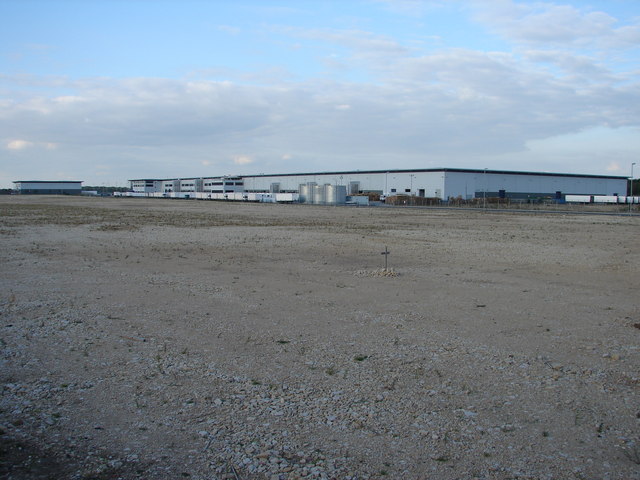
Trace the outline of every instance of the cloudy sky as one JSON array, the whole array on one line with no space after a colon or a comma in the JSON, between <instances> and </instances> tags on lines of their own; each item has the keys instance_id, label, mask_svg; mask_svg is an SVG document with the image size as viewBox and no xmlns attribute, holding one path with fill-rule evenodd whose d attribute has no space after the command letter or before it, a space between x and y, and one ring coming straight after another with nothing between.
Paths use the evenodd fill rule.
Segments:
<instances>
[{"instance_id":1,"label":"cloudy sky","mask_svg":"<svg viewBox=\"0 0 640 480\"><path fill-rule=\"evenodd\" d=\"M0 0L0 188L11 187L14 180L53 179L83 180L86 185L124 185L127 179L339 170L454 167L565 172L630 176L631 162L639 162L634 175L640 174L640 0L519 1L509 0L233 0L204 1L100 0Z\"/></svg>"}]
</instances>

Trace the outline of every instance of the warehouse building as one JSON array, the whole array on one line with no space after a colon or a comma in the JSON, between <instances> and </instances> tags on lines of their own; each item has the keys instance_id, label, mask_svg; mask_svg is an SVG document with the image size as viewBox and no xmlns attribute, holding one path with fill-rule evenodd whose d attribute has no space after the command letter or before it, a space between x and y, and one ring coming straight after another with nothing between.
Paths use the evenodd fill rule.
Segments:
<instances>
[{"instance_id":1,"label":"warehouse building","mask_svg":"<svg viewBox=\"0 0 640 480\"><path fill-rule=\"evenodd\" d=\"M141 179L129 180L131 191L137 193L162 193L166 194L175 193L194 193L198 192L213 193L226 193L245 192L243 178L238 176L220 176L218 177L202 177L170 179Z\"/></svg>"},{"instance_id":2,"label":"warehouse building","mask_svg":"<svg viewBox=\"0 0 640 480\"><path fill-rule=\"evenodd\" d=\"M18 194L33 194L76 195L80 195L82 190L82 181L38 181L32 180L26 181L14 181L14 191Z\"/></svg>"},{"instance_id":3,"label":"warehouse building","mask_svg":"<svg viewBox=\"0 0 640 480\"><path fill-rule=\"evenodd\" d=\"M446 200L456 198L467 200L475 198L504 198L522 200L537 198L563 198L568 194L611 195L626 195L627 178L618 176L587 175L539 172L522 172L482 169L444 169L433 169L372 171L345 171L314 173L269 175L249 175L243 177L246 191L253 192L299 192L302 185L324 185L345 186L347 195L375 193L385 196L406 195Z\"/></svg>"},{"instance_id":4,"label":"warehouse building","mask_svg":"<svg viewBox=\"0 0 640 480\"><path fill-rule=\"evenodd\" d=\"M321 172L213 177L209 178L160 180L154 179L130 180L132 192L139 194L150 193L171 193L182 192L181 197L198 192L210 194L237 194L241 193L268 194L298 194L302 203L343 203L347 197L372 194L378 194L382 197L405 195L415 197L431 198L445 201L453 199L468 200L482 198L501 198L516 201L530 201L540 199L562 200L568 195L625 196L628 178L619 176L569 174L563 173L505 171L501 170L441 168L432 169Z\"/></svg>"}]
</instances>

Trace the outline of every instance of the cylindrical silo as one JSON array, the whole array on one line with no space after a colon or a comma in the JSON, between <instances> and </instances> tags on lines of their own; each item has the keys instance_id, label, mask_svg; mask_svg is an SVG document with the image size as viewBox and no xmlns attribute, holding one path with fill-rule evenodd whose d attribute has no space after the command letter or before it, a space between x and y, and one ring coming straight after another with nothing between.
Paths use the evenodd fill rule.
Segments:
<instances>
[{"instance_id":1,"label":"cylindrical silo","mask_svg":"<svg viewBox=\"0 0 640 480\"><path fill-rule=\"evenodd\" d=\"M299 187L299 202L301 203L305 203L309 202L311 196L309 190L309 185L307 184L300 184Z\"/></svg>"},{"instance_id":2,"label":"cylindrical silo","mask_svg":"<svg viewBox=\"0 0 640 480\"><path fill-rule=\"evenodd\" d=\"M324 204L326 200L325 185L314 185L313 190L313 203L316 204L320 205Z\"/></svg>"},{"instance_id":3,"label":"cylindrical silo","mask_svg":"<svg viewBox=\"0 0 640 480\"><path fill-rule=\"evenodd\" d=\"M329 184L325 184L325 203L331 205L331 204L335 204L335 196L336 190L334 185Z\"/></svg>"},{"instance_id":4,"label":"cylindrical silo","mask_svg":"<svg viewBox=\"0 0 640 480\"><path fill-rule=\"evenodd\" d=\"M346 187L342 185L335 185L327 184L325 191L325 202L332 205L339 204L346 204Z\"/></svg>"},{"instance_id":5,"label":"cylindrical silo","mask_svg":"<svg viewBox=\"0 0 640 480\"><path fill-rule=\"evenodd\" d=\"M343 185L331 185L327 184L326 187L325 200L328 205L344 205L347 200L347 188Z\"/></svg>"}]
</instances>

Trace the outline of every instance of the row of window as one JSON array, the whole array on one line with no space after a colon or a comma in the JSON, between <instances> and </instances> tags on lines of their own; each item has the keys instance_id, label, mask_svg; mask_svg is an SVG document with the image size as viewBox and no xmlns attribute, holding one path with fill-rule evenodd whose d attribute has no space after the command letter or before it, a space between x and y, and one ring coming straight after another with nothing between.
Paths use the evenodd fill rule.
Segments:
<instances>
[{"instance_id":1,"label":"row of window","mask_svg":"<svg viewBox=\"0 0 640 480\"><path fill-rule=\"evenodd\" d=\"M215 186L230 185L243 186L245 182L241 181L218 181L214 182L204 183L204 186ZM155 186L154 182L132 182L133 187L153 187ZM182 187L189 186L195 186L195 183L180 183ZM167 182L163 182L167 185L172 185L176 182L172 181Z\"/></svg>"},{"instance_id":2,"label":"row of window","mask_svg":"<svg viewBox=\"0 0 640 480\"><path fill-rule=\"evenodd\" d=\"M204 183L205 188L206 187L213 186L219 186L226 185L231 186L235 185L238 186L242 186L244 182L232 182L226 181L228 182L216 182Z\"/></svg>"}]
</instances>

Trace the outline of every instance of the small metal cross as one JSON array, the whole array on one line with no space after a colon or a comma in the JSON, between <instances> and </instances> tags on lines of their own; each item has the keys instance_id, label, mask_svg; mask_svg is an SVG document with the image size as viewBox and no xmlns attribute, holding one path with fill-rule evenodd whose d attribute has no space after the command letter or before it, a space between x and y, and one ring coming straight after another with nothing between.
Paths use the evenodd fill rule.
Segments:
<instances>
[{"instance_id":1,"label":"small metal cross","mask_svg":"<svg viewBox=\"0 0 640 480\"><path fill-rule=\"evenodd\" d=\"M384 270L387 271L387 262L388 256L390 253L388 250L387 246L385 246L385 251L380 253L383 255L384 255L385 261L385 266Z\"/></svg>"}]
</instances>

